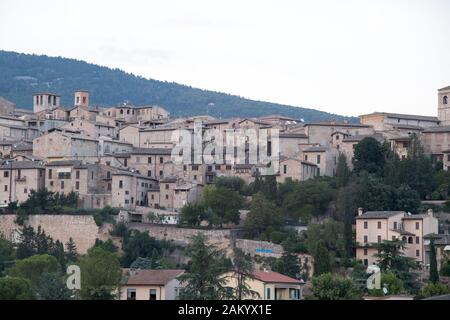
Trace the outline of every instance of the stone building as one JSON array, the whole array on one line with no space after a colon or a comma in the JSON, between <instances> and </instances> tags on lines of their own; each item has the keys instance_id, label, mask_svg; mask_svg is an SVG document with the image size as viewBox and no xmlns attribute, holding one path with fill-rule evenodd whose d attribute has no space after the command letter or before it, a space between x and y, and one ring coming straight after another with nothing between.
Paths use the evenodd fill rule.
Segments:
<instances>
[{"instance_id":1,"label":"stone building","mask_svg":"<svg viewBox=\"0 0 450 320\"><path fill-rule=\"evenodd\" d=\"M56 94L52 93L38 93L33 95L33 111L34 113L38 113L44 110L49 110L51 109L60 107L60 96Z\"/></svg>"},{"instance_id":2,"label":"stone building","mask_svg":"<svg viewBox=\"0 0 450 320\"><path fill-rule=\"evenodd\" d=\"M416 214L412 215L402 211L371 211L363 213L362 209L360 209L356 221L356 240L357 244L356 257L364 262L365 266L376 263L376 257L374 256L378 251L376 244L380 243L385 240L402 240L407 244L403 254L424 265L427 258L424 239L428 234L438 234L438 219L434 217L433 213L430 209L427 214Z\"/></svg>"},{"instance_id":3,"label":"stone building","mask_svg":"<svg viewBox=\"0 0 450 320\"><path fill-rule=\"evenodd\" d=\"M40 162L30 161L10 161L0 165L0 205L5 206L12 202L16 201L20 203L27 200L32 190L39 190L45 187L45 167Z\"/></svg>"}]
</instances>

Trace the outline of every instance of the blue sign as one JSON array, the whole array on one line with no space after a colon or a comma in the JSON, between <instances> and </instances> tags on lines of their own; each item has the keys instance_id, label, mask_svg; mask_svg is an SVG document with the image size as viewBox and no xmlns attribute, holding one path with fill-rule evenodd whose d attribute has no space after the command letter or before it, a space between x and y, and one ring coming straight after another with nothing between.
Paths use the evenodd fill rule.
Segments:
<instances>
[{"instance_id":1,"label":"blue sign","mask_svg":"<svg viewBox=\"0 0 450 320\"><path fill-rule=\"evenodd\" d=\"M273 253L273 250L269 249L256 248L256 252L259 253Z\"/></svg>"}]
</instances>

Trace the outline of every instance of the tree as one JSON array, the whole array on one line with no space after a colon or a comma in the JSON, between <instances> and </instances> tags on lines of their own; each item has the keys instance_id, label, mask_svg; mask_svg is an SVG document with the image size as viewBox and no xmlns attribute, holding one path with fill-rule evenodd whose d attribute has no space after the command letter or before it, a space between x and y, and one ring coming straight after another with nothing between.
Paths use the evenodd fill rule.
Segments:
<instances>
[{"instance_id":1,"label":"tree","mask_svg":"<svg viewBox=\"0 0 450 320\"><path fill-rule=\"evenodd\" d=\"M300 261L297 255L288 248L285 248L281 258L277 259L275 263L272 266L273 271L275 271L288 276L292 278L298 278L300 273L301 268Z\"/></svg>"},{"instance_id":2,"label":"tree","mask_svg":"<svg viewBox=\"0 0 450 320\"><path fill-rule=\"evenodd\" d=\"M357 172L366 171L369 173L380 174L383 170L385 160L382 145L375 139L371 137L366 137L356 144L354 150L354 170Z\"/></svg>"},{"instance_id":3,"label":"tree","mask_svg":"<svg viewBox=\"0 0 450 320\"><path fill-rule=\"evenodd\" d=\"M20 241L17 247L17 249L16 253L17 259L23 259L31 256L35 254L36 252L35 237L35 233L33 228L31 227L24 226L21 231L20 234Z\"/></svg>"},{"instance_id":4,"label":"tree","mask_svg":"<svg viewBox=\"0 0 450 320\"><path fill-rule=\"evenodd\" d=\"M149 236L148 232L140 232L136 230L133 230L130 235L124 239L123 248L124 253L122 257L122 262L123 266L127 267L137 259L140 257L143 258L151 258L151 257L155 248L161 255L162 247L161 243L154 238Z\"/></svg>"},{"instance_id":5,"label":"tree","mask_svg":"<svg viewBox=\"0 0 450 320\"><path fill-rule=\"evenodd\" d=\"M182 208L181 213L178 220L178 225L183 226L195 227L200 226L202 221L207 219L207 217L205 209L203 205L201 204L192 203L188 203Z\"/></svg>"},{"instance_id":6,"label":"tree","mask_svg":"<svg viewBox=\"0 0 450 320\"><path fill-rule=\"evenodd\" d=\"M433 237L430 240L430 275L429 279L431 283L435 284L439 282L439 275L437 265L436 250Z\"/></svg>"},{"instance_id":7,"label":"tree","mask_svg":"<svg viewBox=\"0 0 450 320\"><path fill-rule=\"evenodd\" d=\"M336 169L336 173L337 187L340 188L345 186L349 182L351 174L351 172L348 166L347 162L347 158L345 154L344 153L340 153L338 159Z\"/></svg>"},{"instance_id":8,"label":"tree","mask_svg":"<svg viewBox=\"0 0 450 320\"><path fill-rule=\"evenodd\" d=\"M377 245L378 252L374 255L377 259L377 263L382 272L391 272L404 283L405 287L408 291L413 293L418 290L417 284L415 280L416 276L412 271L418 268L417 264L414 261L414 259L404 256L403 250L405 249L405 242L398 240L393 240L391 241L385 240Z\"/></svg>"},{"instance_id":9,"label":"tree","mask_svg":"<svg viewBox=\"0 0 450 320\"><path fill-rule=\"evenodd\" d=\"M67 261L71 262L75 262L77 259L78 255L76 245L71 236L66 244L66 257Z\"/></svg>"},{"instance_id":10,"label":"tree","mask_svg":"<svg viewBox=\"0 0 450 320\"><path fill-rule=\"evenodd\" d=\"M340 189L338 194L337 203L337 211L338 217L342 219L344 226L343 234L345 255L347 259L348 259L354 256L353 243L353 226L355 214L358 210L356 197L359 189L355 183L349 183L348 185Z\"/></svg>"},{"instance_id":11,"label":"tree","mask_svg":"<svg viewBox=\"0 0 450 320\"><path fill-rule=\"evenodd\" d=\"M0 277L2 276L3 272L8 266L14 262L14 247L12 243L4 238L3 237L1 233L0 234Z\"/></svg>"},{"instance_id":12,"label":"tree","mask_svg":"<svg viewBox=\"0 0 450 320\"><path fill-rule=\"evenodd\" d=\"M314 296L320 300L357 300L361 299L362 295L362 291L355 287L351 279L342 277L337 275L333 275L329 273L325 273L312 279L312 289Z\"/></svg>"},{"instance_id":13,"label":"tree","mask_svg":"<svg viewBox=\"0 0 450 320\"><path fill-rule=\"evenodd\" d=\"M242 178L234 176L230 176L232 177L217 177L215 183L216 187L221 188L219 187L224 187L235 191L243 195L245 186L245 182Z\"/></svg>"},{"instance_id":14,"label":"tree","mask_svg":"<svg viewBox=\"0 0 450 320\"><path fill-rule=\"evenodd\" d=\"M282 217L280 212L276 205L266 199L262 193L258 193L253 196L250 206L250 210L247 215L244 224L244 228L246 233L251 239L270 240L271 231L278 230L282 224Z\"/></svg>"},{"instance_id":15,"label":"tree","mask_svg":"<svg viewBox=\"0 0 450 320\"><path fill-rule=\"evenodd\" d=\"M381 284L387 288L388 292L389 295L401 294L404 290L404 286L403 281L396 276L393 272L386 272L381 274Z\"/></svg>"},{"instance_id":16,"label":"tree","mask_svg":"<svg viewBox=\"0 0 450 320\"><path fill-rule=\"evenodd\" d=\"M332 266L331 267L330 257L329 253L323 241L322 240L317 243L317 244L314 257L314 275L318 276L322 274L331 272Z\"/></svg>"},{"instance_id":17,"label":"tree","mask_svg":"<svg viewBox=\"0 0 450 320\"><path fill-rule=\"evenodd\" d=\"M239 248L235 248L234 250L233 269L236 276L237 284L234 290L234 300L242 300L249 297L255 297L259 298L259 294L251 289L247 281L254 278L253 274L254 268L252 259L250 255L245 253Z\"/></svg>"},{"instance_id":18,"label":"tree","mask_svg":"<svg viewBox=\"0 0 450 320\"><path fill-rule=\"evenodd\" d=\"M64 276L58 272L54 272L52 273L47 273L43 274L37 286L36 292L37 292L38 299L43 300L70 300L71 298L72 292L68 289L64 280Z\"/></svg>"},{"instance_id":19,"label":"tree","mask_svg":"<svg viewBox=\"0 0 450 320\"><path fill-rule=\"evenodd\" d=\"M80 259L81 276L81 289L80 294L82 299L93 300L110 300L114 298L114 293L118 288L121 280L122 272L120 266L119 260L116 254L107 251L99 247L93 247L88 250L88 254Z\"/></svg>"},{"instance_id":20,"label":"tree","mask_svg":"<svg viewBox=\"0 0 450 320\"><path fill-rule=\"evenodd\" d=\"M16 277L4 277L0 279L0 300L35 300L35 294L31 284L29 280L24 278Z\"/></svg>"},{"instance_id":21,"label":"tree","mask_svg":"<svg viewBox=\"0 0 450 320\"><path fill-rule=\"evenodd\" d=\"M186 249L186 255L190 260L188 264L187 273L182 274L179 278L180 282L185 286L180 295L180 298L186 300L219 300L227 297L225 286L226 280L223 275L227 270L225 266L225 261L224 252L212 245L206 243L206 236L201 234L191 237L190 242Z\"/></svg>"},{"instance_id":22,"label":"tree","mask_svg":"<svg viewBox=\"0 0 450 320\"><path fill-rule=\"evenodd\" d=\"M130 266L130 269L139 269L143 270L148 269L152 269L152 263L151 259L138 257Z\"/></svg>"},{"instance_id":23,"label":"tree","mask_svg":"<svg viewBox=\"0 0 450 320\"><path fill-rule=\"evenodd\" d=\"M99 247L106 251L113 253L116 253L118 248L117 247L113 242L111 239L104 241L97 238L94 245L95 247Z\"/></svg>"},{"instance_id":24,"label":"tree","mask_svg":"<svg viewBox=\"0 0 450 320\"><path fill-rule=\"evenodd\" d=\"M240 216L239 210L243 208L243 198L236 192L230 189L222 187L211 186L206 188L205 189L203 195L203 204L206 209L210 209L210 211L213 215L208 217L211 226L221 226L225 223L230 223L239 224Z\"/></svg>"},{"instance_id":25,"label":"tree","mask_svg":"<svg viewBox=\"0 0 450 320\"><path fill-rule=\"evenodd\" d=\"M15 266L11 268L8 272L10 276L15 277L19 277L28 279L31 283L34 288L36 288L42 276L46 273L58 272L61 268L56 258L47 254L37 255L18 261Z\"/></svg>"},{"instance_id":26,"label":"tree","mask_svg":"<svg viewBox=\"0 0 450 320\"><path fill-rule=\"evenodd\" d=\"M292 191L283 198L282 208L286 218L295 222L301 221L305 222L310 220L313 217L317 217L324 215L330 203L333 199L335 195L335 191L330 184L330 180L325 178L321 179L317 179L304 181L300 183L296 183Z\"/></svg>"},{"instance_id":27,"label":"tree","mask_svg":"<svg viewBox=\"0 0 450 320\"><path fill-rule=\"evenodd\" d=\"M328 219L325 223L321 224L313 224L309 225L308 229L304 233L304 241L307 251L314 257L318 256L317 250L317 246L319 242L324 243L331 261L336 261L336 258L341 258L345 257L344 240L343 236L344 230L343 224L332 219Z\"/></svg>"},{"instance_id":28,"label":"tree","mask_svg":"<svg viewBox=\"0 0 450 320\"><path fill-rule=\"evenodd\" d=\"M423 298L435 296L445 295L450 293L449 289L446 285L439 283L434 284L430 282L431 283L426 284L421 290L419 294L419 297Z\"/></svg>"}]
</instances>

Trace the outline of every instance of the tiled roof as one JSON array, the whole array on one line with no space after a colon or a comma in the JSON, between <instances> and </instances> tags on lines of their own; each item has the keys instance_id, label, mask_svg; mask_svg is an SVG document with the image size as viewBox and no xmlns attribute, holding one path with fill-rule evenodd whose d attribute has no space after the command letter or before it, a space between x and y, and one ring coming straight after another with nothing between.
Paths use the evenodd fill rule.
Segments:
<instances>
[{"instance_id":1,"label":"tiled roof","mask_svg":"<svg viewBox=\"0 0 450 320\"><path fill-rule=\"evenodd\" d=\"M383 219L391 217L399 214L403 214L404 216L405 212L403 211L369 211L364 213L360 216L356 217L356 219Z\"/></svg>"},{"instance_id":2,"label":"tiled roof","mask_svg":"<svg viewBox=\"0 0 450 320\"><path fill-rule=\"evenodd\" d=\"M11 169L44 169L44 167L40 162L34 161L15 161L8 163L9 164L4 163L0 166L0 170Z\"/></svg>"},{"instance_id":3,"label":"tiled roof","mask_svg":"<svg viewBox=\"0 0 450 320\"><path fill-rule=\"evenodd\" d=\"M359 117L366 116L379 115L383 115L389 118L396 118L412 120L417 120L430 121L437 122L438 118L437 117L429 116L416 115L406 114L393 113L383 112L372 112L374 113L363 115Z\"/></svg>"},{"instance_id":4,"label":"tiled roof","mask_svg":"<svg viewBox=\"0 0 450 320\"><path fill-rule=\"evenodd\" d=\"M170 148L133 148L133 151L129 153L134 154L153 155L171 155L172 151L172 149Z\"/></svg>"},{"instance_id":5,"label":"tiled roof","mask_svg":"<svg viewBox=\"0 0 450 320\"><path fill-rule=\"evenodd\" d=\"M47 163L46 167L47 166L78 166L82 165L82 161L80 160L62 160L60 161L54 161Z\"/></svg>"},{"instance_id":6,"label":"tiled roof","mask_svg":"<svg viewBox=\"0 0 450 320\"><path fill-rule=\"evenodd\" d=\"M450 132L450 126L433 126L435 127L430 127L423 130L423 133L429 133L446 132Z\"/></svg>"},{"instance_id":7,"label":"tiled roof","mask_svg":"<svg viewBox=\"0 0 450 320\"><path fill-rule=\"evenodd\" d=\"M130 275L127 281L127 285L166 285L170 281L174 279L184 273L185 271L181 269L169 270L162 269L160 270L136 270L134 275Z\"/></svg>"},{"instance_id":8,"label":"tiled roof","mask_svg":"<svg viewBox=\"0 0 450 320\"><path fill-rule=\"evenodd\" d=\"M313 147L309 147L303 150L303 152L325 152L330 149L329 148L324 146L311 146Z\"/></svg>"},{"instance_id":9,"label":"tiled roof","mask_svg":"<svg viewBox=\"0 0 450 320\"><path fill-rule=\"evenodd\" d=\"M301 284L302 282L301 281L281 274L276 272L270 271L255 271L257 272L253 272L253 276L257 279L264 282L269 283L284 283L297 284Z\"/></svg>"}]
</instances>

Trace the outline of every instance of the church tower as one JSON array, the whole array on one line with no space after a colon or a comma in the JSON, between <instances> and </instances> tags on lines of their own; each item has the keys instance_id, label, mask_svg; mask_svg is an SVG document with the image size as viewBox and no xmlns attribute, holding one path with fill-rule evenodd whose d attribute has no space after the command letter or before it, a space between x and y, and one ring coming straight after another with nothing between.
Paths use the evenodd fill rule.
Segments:
<instances>
[{"instance_id":1,"label":"church tower","mask_svg":"<svg viewBox=\"0 0 450 320\"><path fill-rule=\"evenodd\" d=\"M440 125L445 126L450 125L450 86L448 86L438 90L438 116L440 123Z\"/></svg>"}]
</instances>

